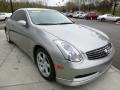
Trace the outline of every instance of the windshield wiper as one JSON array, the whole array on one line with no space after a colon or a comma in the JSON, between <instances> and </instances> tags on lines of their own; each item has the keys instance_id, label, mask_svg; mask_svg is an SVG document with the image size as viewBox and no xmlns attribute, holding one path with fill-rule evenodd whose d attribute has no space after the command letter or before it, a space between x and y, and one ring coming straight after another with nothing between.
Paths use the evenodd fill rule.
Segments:
<instances>
[{"instance_id":1,"label":"windshield wiper","mask_svg":"<svg viewBox=\"0 0 120 90\"><path fill-rule=\"evenodd\" d=\"M36 25L55 25L68 24L74 24L70 22L64 22L62 23L41 23Z\"/></svg>"}]
</instances>

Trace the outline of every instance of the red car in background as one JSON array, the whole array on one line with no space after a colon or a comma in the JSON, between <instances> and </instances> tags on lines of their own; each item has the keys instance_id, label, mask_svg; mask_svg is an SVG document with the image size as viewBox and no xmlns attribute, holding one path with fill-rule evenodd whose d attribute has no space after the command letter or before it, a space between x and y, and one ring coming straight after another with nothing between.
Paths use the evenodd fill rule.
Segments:
<instances>
[{"instance_id":1,"label":"red car in background","mask_svg":"<svg viewBox=\"0 0 120 90\"><path fill-rule=\"evenodd\" d=\"M85 19L87 19L97 20L98 15L94 12L88 12L87 14L86 12Z\"/></svg>"}]
</instances>

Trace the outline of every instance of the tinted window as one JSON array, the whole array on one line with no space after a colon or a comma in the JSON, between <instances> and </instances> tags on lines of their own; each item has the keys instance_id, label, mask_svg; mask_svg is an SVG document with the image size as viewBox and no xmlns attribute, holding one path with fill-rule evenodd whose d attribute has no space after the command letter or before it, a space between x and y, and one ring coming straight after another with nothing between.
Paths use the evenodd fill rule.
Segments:
<instances>
[{"instance_id":1,"label":"tinted window","mask_svg":"<svg viewBox=\"0 0 120 90\"><path fill-rule=\"evenodd\" d=\"M11 19L16 21L23 20L27 21L26 16L26 15L25 11L21 10L14 12L12 16L11 15Z\"/></svg>"},{"instance_id":2,"label":"tinted window","mask_svg":"<svg viewBox=\"0 0 120 90\"><path fill-rule=\"evenodd\" d=\"M106 16L114 16L110 14L109 14Z\"/></svg>"},{"instance_id":3,"label":"tinted window","mask_svg":"<svg viewBox=\"0 0 120 90\"><path fill-rule=\"evenodd\" d=\"M40 24L38 25L42 24L46 25L57 24L65 23L66 24L71 24L72 23L71 20L70 20L62 14L54 10L30 10L28 11L32 21L34 24Z\"/></svg>"},{"instance_id":4,"label":"tinted window","mask_svg":"<svg viewBox=\"0 0 120 90\"><path fill-rule=\"evenodd\" d=\"M0 13L0 15L6 15L4 13Z\"/></svg>"}]
</instances>

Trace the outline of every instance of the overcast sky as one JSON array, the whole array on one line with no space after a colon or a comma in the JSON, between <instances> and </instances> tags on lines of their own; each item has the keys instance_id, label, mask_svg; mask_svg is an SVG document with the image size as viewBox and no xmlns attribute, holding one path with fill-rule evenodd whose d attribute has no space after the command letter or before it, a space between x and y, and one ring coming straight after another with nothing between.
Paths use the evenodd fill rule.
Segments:
<instances>
[{"instance_id":1,"label":"overcast sky","mask_svg":"<svg viewBox=\"0 0 120 90\"><path fill-rule=\"evenodd\" d=\"M56 5L56 3L61 2L58 4L62 5L67 1L69 0L48 0L48 5Z\"/></svg>"},{"instance_id":2,"label":"overcast sky","mask_svg":"<svg viewBox=\"0 0 120 90\"><path fill-rule=\"evenodd\" d=\"M47 4L51 6L55 6L57 4L58 5L62 5L67 1L69 0L15 0L18 1L31 1L29 2L34 1L32 2L41 1L47 1L48 3ZM59 2L60 2L60 3L59 4Z\"/></svg>"}]
</instances>

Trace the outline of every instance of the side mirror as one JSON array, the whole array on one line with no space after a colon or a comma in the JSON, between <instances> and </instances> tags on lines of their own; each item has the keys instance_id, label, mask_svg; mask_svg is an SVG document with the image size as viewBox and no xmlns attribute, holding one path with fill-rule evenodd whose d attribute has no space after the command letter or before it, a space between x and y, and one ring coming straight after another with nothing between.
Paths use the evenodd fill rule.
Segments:
<instances>
[{"instance_id":1,"label":"side mirror","mask_svg":"<svg viewBox=\"0 0 120 90\"><path fill-rule=\"evenodd\" d=\"M18 22L21 26L25 26L26 25L26 21L22 20L19 20Z\"/></svg>"}]
</instances>

